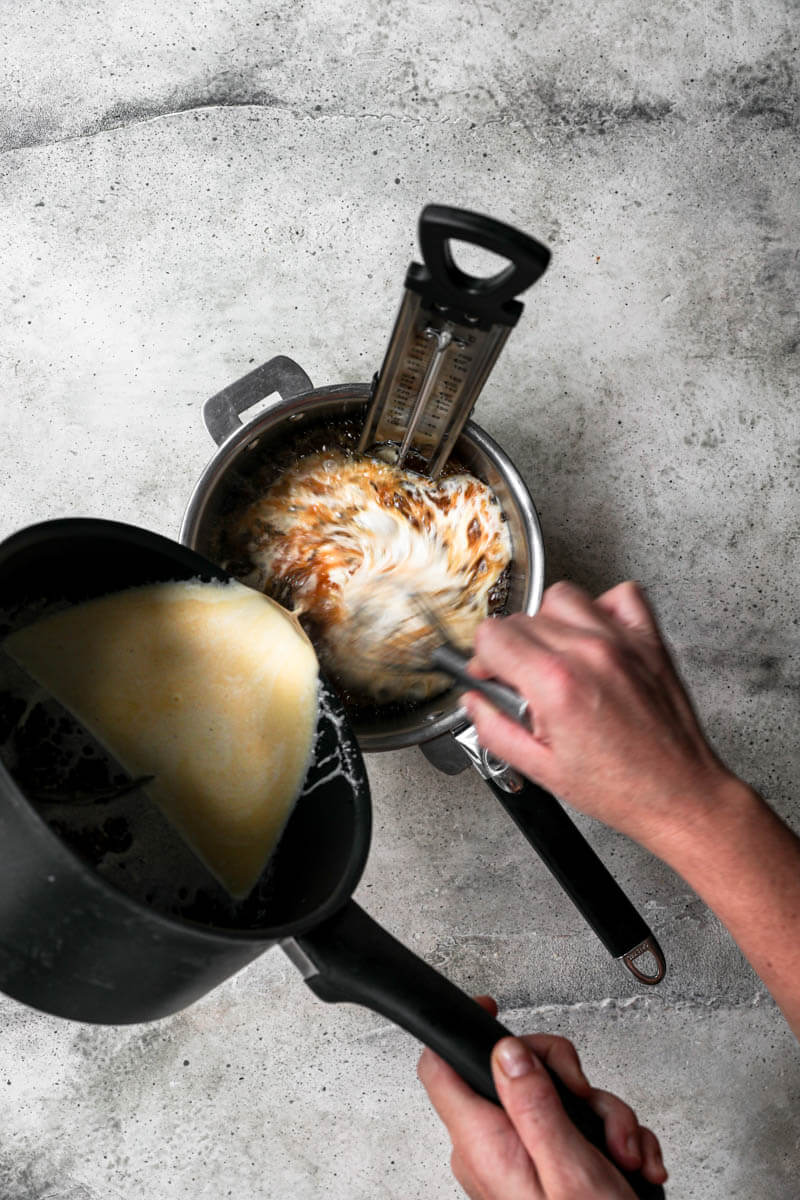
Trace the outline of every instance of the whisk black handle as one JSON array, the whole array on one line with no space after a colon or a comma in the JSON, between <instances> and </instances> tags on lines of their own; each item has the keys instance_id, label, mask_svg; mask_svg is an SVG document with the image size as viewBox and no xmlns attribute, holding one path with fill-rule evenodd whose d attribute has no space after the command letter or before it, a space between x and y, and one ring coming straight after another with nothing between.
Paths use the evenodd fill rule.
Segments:
<instances>
[{"instance_id":1,"label":"whisk black handle","mask_svg":"<svg viewBox=\"0 0 800 1200\"><path fill-rule=\"evenodd\" d=\"M418 231L425 267L413 265L406 280L406 286L422 294L425 303L456 309L461 314L480 319L481 328L492 324L515 325L524 307L513 298L532 285L546 271L550 258L549 250L530 236L512 227L478 213L442 205L427 205L420 214ZM455 263L450 246L451 240L463 242L483 248L506 259L509 264L489 277L478 277L465 272Z\"/></svg>"},{"instance_id":2,"label":"whisk black handle","mask_svg":"<svg viewBox=\"0 0 800 1200\"><path fill-rule=\"evenodd\" d=\"M497 709L528 730L531 729L528 703L520 694L510 687L495 680L486 680L473 677L467 670L468 659L452 646L448 644L437 647L431 654L431 665L441 670L455 679L467 689L477 691L482 695Z\"/></svg>"}]
</instances>

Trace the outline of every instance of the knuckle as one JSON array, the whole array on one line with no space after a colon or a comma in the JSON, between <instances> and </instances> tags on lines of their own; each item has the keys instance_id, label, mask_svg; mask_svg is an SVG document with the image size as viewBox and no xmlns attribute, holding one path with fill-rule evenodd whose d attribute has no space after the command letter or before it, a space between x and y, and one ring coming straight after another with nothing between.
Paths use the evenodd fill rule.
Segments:
<instances>
[{"instance_id":1,"label":"knuckle","mask_svg":"<svg viewBox=\"0 0 800 1200\"><path fill-rule=\"evenodd\" d=\"M620 586L620 593L627 603L630 609L638 613L638 615L650 623L654 623L654 614L643 588L638 582L631 580L623 582Z\"/></svg>"},{"instance_id":2,"label":"knuckle","mask_svg":"<svg viewBox=\"0 0 800 1200\"><path fill-rule=\"evenodd\" d=\"M561 1052L564 1061L580 1072L582 1071L579 1054L573 1044L566 1040Z\"/></svg>"},{"instance_id":3,"label":"knuckle","mask_svg":"<svg viewBox=\"0 0 800 1200\"><path fill-rule=\"evenodd\" d=\"M546 589L543 596L543 604L546 600L551 603L554 600L574 595L583 595L582 591L576 585L565 579L555 582Z\"/></svg>"},{"instance_id":4,"label":"knuckle","mask_svg":"<svg viewBox=\"0 0 800 1200\"><path fill-rule=\"evenodd\" d=\"M568 699L572 694L576 686L576 682L573 669L565 657L552 651L544 657L540 669L540 674L545 677L551 690L557 698Z\"/></svg>"},{"instance_id":5,"label":"knuckle","mask_svg":"<svg viewBox=\"0 0 800 1200\"><path fill-rule=\"evenodd\" d=\"M561 1035L551 1035L551 1045L555 1048L561 1048L570 1050L574 1052L574 1044L568 1039Z\"/></svg>"},{"instance_id":6,"label":"knuckle","mask_svg":"<svg viewBox=\"0 0 800 1200\"><path fill-rule=\"evenodd\" d=\"M491 621L483 621L477 628L475 632L474 643L474 650L478 655L491 644L496 631L495 622Z\"/></svg>"},{"instance_id":7,"label":"knuckle","mask_svg":"<svg viewBox=\"0 0 800 1200\"><path fill-rule=\"evenodd\" d=\"M450 1156L450 1165L451 1171L457 1182L463 1187L465 1186L466 1174L463 1161L459 1152L454 1148Z\"/></svg>"},{"instance_id":8,"label":"knuckle","mask_svg":"<svg viewBox=\"0 0 800 1200\"><path fill-rule=\"evenodd\" d=\"M636 1114L632 1108L623 1102L620 1102L619 1118L621 1123L623 1123L632 1130L638 1129L638 1122Z\"/></svg>"},{"instance_id":9,"label":"knuckle","mask_svg":"<svg viewBox=\"0 0 800 1200\"><path fill-rule=\"evenodd\" d=\"M487 705L475 706L470 718L476 729L482 745L490 740L494 740L493 735L499 722L496 712Z\"/></svg>"},{"instance_id":10,"label":"knuckle","mask_svg":"<svg viewBox=\"0 0 800 1200\"><path fill-rule=\"evenodd\" d=\"M562 1185L564 1190L562 1195L580 1197L598 1197L602 1195L601 1188L604 1181L597 1177L597 1172L593 1167L582 1163L570 1163L563 1172Z\"/></svg>"},{"instance_id":11,"label":"knuckle","mask_svg":"<svg viewBox=\"0 0 800 1200\"><path fill-rule=\"evenodd\" d=\"M528 641L532 630L534 618L524 613L519 612L502 619L502 623L496 622L498 629L504 639L513 638L518 645L521 639Z\"/></svg>"},{"instance_id":12,"label":"knuckle","mask_svg":"<svg viewBox=\"0 0 800 1200\"><path fill-rule=\"evenodd\" d=\"M498 1179L504 1178L508 1172L521 1165L520 1158L526 1158L527 1154L513 1127L508 1122L477 1133L469 1142L455 1145L451 1157L451 1169L458 1182L471 1197L495 1196Z\"/></svg>"},{"instance_id":13,"label":"knuckle","mask_svg":"<svg viewBox=\"0 0 800 1200\"><path fill-rule=\"evenodd\" d=\"M612 1093L600 1090L595 1090L594 1094L599 1106L602 1115L612 1118L617 1125L630 1129L638 1128L638 1122L634 1110L624 1101Z\"/></svg>"},{"instance_id":14,"label":"knuckle","mask_svg":"<svg viewBox=\"0 0 800 1200\"><path fill-rule=\"evenodd\" d=\"M562 1036L555 1035L553 1039L551 1053L555 1062L572 1065L579 1065L579 1057L576 1048L570 1040Z\"/></svg>"},{"instance_id":15,"label":"knuckle","mask_svg":"<svg viewBox=\"0 0 800 1200\"><path fill-rule=\"evenodd\" d=\"M525 630L528 630L533 622L533 618L525 612L518 611L511 614L504 618L502 624L507 627L517 628Z\"/></svg>"},{"instance_id":16,"label":"knuckle","mask_svg":"<svg viewBox=\"0 0 800 1200\"><path fill-rule=\"evenodd\" d=\"M603 634L587 635L583 640L583 654L585 658L594 668L606 673L623 669L626 661L626 657L623 647L616 641Z\"/></svg>"},{"instance_id":17,"label":"knuckle","mask_svg":"<svg viewBox=\"0 0 800 1200\"><path fill-rule=\"evenodd\" d=\"M640 1135L643 1147L652 1152L656 1157L661 1158L661 1148L659 1140L657 1136L650 1128L643 1126L639 1126Z\"/></svg>"},{"instance_id":18,"label":"knuckle","mask_svg":"<svg viewBox=\"0 0 800 1200\"><path fill-rule=\"evenodd\" d=\"M555 583L549 587L544 591L538 611L546 616L554 615L559 610L561 601L565 594L565 589L567 585L563 583Z\"/></svg>"},{"instance_id":19,"label":"knuckle","mask_svg":"<svg viewBox=\"0 0 800 1200\"><path fill-rule=\"evenodd\" d=\"M618 593L621 597L634 603L645 604L643 593L638 583L633 580L625 580L618 587Z\"/></svg>"},{"instance_id":20,"label":"knuckle","mask_svg":"<svg viewBox=\"0 0 800 1200\"><path fill-rule=\"evenodd\" d=\"M535 1121L544 1117L560 1108L560 1102L556 1091L547 1074L539 1071L535 1076L529 1077L525 1088L519 1088L509 1101L508 1106L509 1113L522 1118L529 1118Z\"/></svg>"}]
</instances>

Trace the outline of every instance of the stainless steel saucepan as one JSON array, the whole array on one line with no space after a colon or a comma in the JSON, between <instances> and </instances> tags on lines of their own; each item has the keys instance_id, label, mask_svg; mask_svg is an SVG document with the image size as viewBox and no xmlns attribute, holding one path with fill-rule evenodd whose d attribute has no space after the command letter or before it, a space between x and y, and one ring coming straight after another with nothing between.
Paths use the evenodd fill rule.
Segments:
<instances>
[{"instance_id":1,"label":"stainless steel saucepan","mask_svg":"<svg viewBox=\"0 0 800 1200\"><path fill-rule=\"evenodd\" d=\"M664 976L666 962L653 934L555 798L490 755L481 746L455 691L414 705L405 713L354 710L350 717L362 751L375 752L419 745L432 763L447 774L457 774L472 763L608 949L641 983L658 983ZM297 442L301 429L311 431L323 423L353 420L359 426L365 417L371 389L365 382L314 388L304 369L288 357L278 355L210 398L203 407L203 419L218 449L195 486L179 533L182 543L214 560L223 516L259 465L273 460ZM468 421L454 448L454 457L495 492L506 516L512 544L511 575L507 611L534 614L541 601L544 579L544 550L538 517L528 489L508 456L480 426ZM274 395L278 396L248 421L241 418L252 408Z\"/></svg>"}]
</instances>

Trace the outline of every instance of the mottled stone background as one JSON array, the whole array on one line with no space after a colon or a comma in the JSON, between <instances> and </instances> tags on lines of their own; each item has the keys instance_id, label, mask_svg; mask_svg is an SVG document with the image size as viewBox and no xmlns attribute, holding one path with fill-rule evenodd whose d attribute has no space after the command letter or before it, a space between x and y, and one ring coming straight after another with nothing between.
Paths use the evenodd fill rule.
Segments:
<instances>
[{"instance_id":1,"label":"mottled stone background","mask_svg":"<svg viewBox=\"0 0 800 1200\"><path fill-rule=\"evenodd\" d=\"M424 202L450 202L505 218L550 244L554 257L480 400L477 418L508 449L526 477L542 517L550 580L565 575L597 591L630 576L647 585L718 749L798 827L797 382L798 156L797 3L677 2L670 4L380 0L360 8L339 1L191 3L1 2L0 369L4 453L0 534L55 515L104 515L175 535L194 482L213 449L199 417L203 399L277 351L293 355L319 384L368 379L380 363ZM796 1043L726 933L680 880L637 846L587 820L580 823L662 939L671 973L655 994L640 988L607 956L475 776L445 779L412 750L371 759L377 833L359 900L398 935L468 989L493 991L513 1028L560 1030L576 1040L593 1079L622 1093L661 1135L675 1199L791 1200L798 1194L800 1078ZM4 1200L221 1200L225 1197L445 1200L459 1193L448 1172L448 1144L416 1081L414 1041L365 1010L321 1006L277 950L185 1013L152 1026L112 1029L66 1024L0 1000L0 1192Z\"/></svg>"}]
</instances>

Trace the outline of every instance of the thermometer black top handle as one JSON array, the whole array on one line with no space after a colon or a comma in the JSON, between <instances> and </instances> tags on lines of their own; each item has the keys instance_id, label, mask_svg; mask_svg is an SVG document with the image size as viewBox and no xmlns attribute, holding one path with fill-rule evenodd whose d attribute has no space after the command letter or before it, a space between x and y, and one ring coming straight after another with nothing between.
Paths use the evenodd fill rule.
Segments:
<instances>
[{"instance_id":1,"label":"thermometer black top handle","mask_svg":"<svg viewBox=\"0 0 800 1200\"><path fill-rule=\"evenodd\" d=\"M424 304L446 310L450 319L466 321L484 328L496 324L515 326L524 307L514 298L537 281L546 270L551 257L548 249L531 237L505 224L480 214L447 206L427 205L420 214L418 229L419 240L425 265L411 264L406 280L406 287L421 294ZM484 278L471 275L457 266L451 250L450 241L460 241L483 248L508 260L508 265L492 276Z\"/></svg>"}]
</instances>

